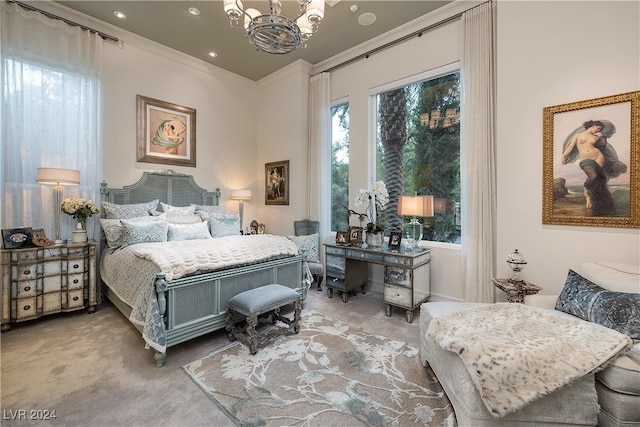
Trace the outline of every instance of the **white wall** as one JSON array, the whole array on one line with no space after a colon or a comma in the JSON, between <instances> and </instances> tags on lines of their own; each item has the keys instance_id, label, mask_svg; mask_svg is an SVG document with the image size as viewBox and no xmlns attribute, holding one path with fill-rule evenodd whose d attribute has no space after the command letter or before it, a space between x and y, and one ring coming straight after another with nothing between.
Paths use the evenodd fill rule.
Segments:
<instances>
[{"instance_id":1,"label":"white wall","mask_svg":"<svg viewBox=\"0 0 640 427\"><path fill-rule=\"evenodd\" d=\"M504 258L517 247L529 262L521 277L544 287L543 294L555 294L561 290L569 267L588 261L606 260L636 264L640 262L640 230L549 225L542 225L542 179L543 141L542 112L545 107L640 90L640 1L499 1L498 6L498 104L497 115L498 233L497 248L498 272L501 277L509 277L510 272Z\"/></svg>"},{"instance_id":2,"label":"white wall","mask_svg":"<svg viewBox=\"0 0 640 427\"><path fill-rule=\"evenodd\" d=\"M257 159L256 147L257 87L256 83L128 33L111 30L124 40L124 48L119 48L113 44L105 43L103 68L104 110L104 152L103 161L104 179L110 187L118 187L135 182L144 171L171 169L193 175L196 183L209 190L222 189L222 203L227 204L227 211L238 211L238 202L229 200L231 189L252 189L254 200L245 202L244 215L245 219L255 217L255 195L260 192L254 178ZM137 94L196 109L196 168L136 162L136 98Z\"/></svg>"},{"instance_id":3,"label":"white wall","mask_svg":"<svg viewBox=\"0 0 640 427\"><path fill-rule=\"evenodd\" d=\"M308 109L309 81L311 65L299 59L298 61L259 81L257 146L256 177L258 192L255 202L258 212L258 223L265 223L268 234L293 235L293 220L307 218L307 185ZM290 162L289 191L289 205L265 205L265 163L286 161Z\"/></svg>"}]
</instances>

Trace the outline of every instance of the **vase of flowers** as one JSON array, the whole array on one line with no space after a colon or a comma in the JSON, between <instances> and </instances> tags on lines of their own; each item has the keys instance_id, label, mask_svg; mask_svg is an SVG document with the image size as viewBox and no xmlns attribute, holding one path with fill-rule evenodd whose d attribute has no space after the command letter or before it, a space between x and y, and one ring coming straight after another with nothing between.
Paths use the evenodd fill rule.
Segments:
<instances>
[{"instance_id":1,"label":"vase of flowers","mask_svg":"<svg viewBox=\"0 0 640 427\"><path fill-rule=\"evenodd\" d=\"M87 241L86 225L87 218L99 212L99 209L95 203L91 200L86 200L79 198L65 198L62 203L61 210L66 214L71 216L77 221L76 228L72 233L73 235L72 240L74 243L85 242Z\"/></svg>"},{"instance_id":2,"label":"vase of flowers","mask_svg":"<svg viewBox=\"0 0 640 427\"><path fill-rule=\"evenodd\" d=\"M368 222L365 229L366 233L366 245L376 247L381 246L383 241L383 234L384 226L378 222L378 212L385 209L386 204L389 202L389 194L383 181L372 182L371 190L361 189L355 200L355 205L360 206L366 203L366 214Z\"/></svg>"}]
</instances>

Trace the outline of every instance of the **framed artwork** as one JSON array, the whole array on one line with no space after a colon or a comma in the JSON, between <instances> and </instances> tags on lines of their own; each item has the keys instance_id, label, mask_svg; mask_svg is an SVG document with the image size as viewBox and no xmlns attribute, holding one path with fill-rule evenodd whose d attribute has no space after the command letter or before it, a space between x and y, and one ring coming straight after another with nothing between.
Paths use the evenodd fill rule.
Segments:
<instances>
[{"instance_id":1,"label":"framed artwork","mask_svg":"<svg viewBox=\"0 0 640 427\"><path fill-rule=\"evenodd\" d=\"M390 232L389 241L389 248L392 250L399 250L401 245L402 236L402 232Z\"/></svg>"},{"instance_id":2,"label":"framed artwork","mask_svg":"<svg viewBox=\"0 0 640 427\"><path fill-rule=\"evenodd\" d=\"M362 244L363 240L363 228L358 226L353 226L349 227L349 242L350 244L355 246L359 246Z\"/></svg>"},{"instance_id":3,"label":"framed artwork","mask_svg":"<svg viewBox=\"0 0 640 427\"><path fill-rule=\"evenodd\" d=\"M16 249L24 247L30 247L33 236L32 228L24 227L26 228L6 229L2 229L3 249Z\"/></svg>"},{"instance_id":4,"label":"framed artwork","mask_svg":"<svg viewBox=\"0 0 640 427\"><path fill-rule=\"evenodd\" d=\"M640 91L549 107L543 108L543 224L632 228L640 228L640 152Z\"/></svg>"},{"instance_id":5,"label":"framed artwork","mask_svg":"<svg viewBox=\"0 0 640 427\"><path fill-rule=\"evenodd\" d=\"M141 162L165 164L171 165L196 167L196 109L182 106L142 96L137 94L137 161Z\"/></svg>"},{"instance_id":6,"label":"framed artwork","mask_svg":"<svg viewBox=\"0 0 640 427\"><path fill-rule=\"evenodd\" d=\"M347 231L338 231L337 233L336 231L336 236L335 240L336 244L341 245L347 245L349 242L349 232Z\"/></svg>"},{"instance_id":7,"label":"framed artwork","mask_svg":"<svg viewBox=\"0 0 640 427\"><path fill-rule=\"evenodd\" d=\"M274 162L265 164L265 205L289 205L289 160L284 161Z\"/></svg>"}]
</instances>

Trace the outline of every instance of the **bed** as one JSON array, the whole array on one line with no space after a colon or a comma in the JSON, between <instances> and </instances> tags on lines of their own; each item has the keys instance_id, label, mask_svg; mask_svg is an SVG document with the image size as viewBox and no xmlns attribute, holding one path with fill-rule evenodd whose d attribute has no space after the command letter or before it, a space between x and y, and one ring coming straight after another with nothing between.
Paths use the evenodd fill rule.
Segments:
<instances>
[{"instance_id":1,"label":"bed","mask_svg":"<svg viewBox=\"0 0 640 427\"><path fill-rule=\"evenodd\" d=\"M100 248L100 272L102 293L141 333L147 347L153 349L157 366L163 366L169 347L220 329L225 327L227 301L238 293L268 284L276 283L295 289L305 301L307 289L302 258L295 245L285 237L269 235L240 236L238 226L233 233L214 234L212 218L228 218L234 215L224 213L224 208L219 206L220 188L211 193L196 184L192 176L171 171L158 172L144 172L139 181L121 188L109 188L106 182L101 184L102 208L100 222L103 230ZM178 237L187 226L180 224L189 217L205 217L205 227L212 235L171 239L172 235ZM169 241L152 241L157 230L168 230ZM128 244L122 244L121 237L130 239ZM201 224L195 224L188 229L200 228ZM141 240L135 240L136 232Z\"/></svg>"}]
</instances>

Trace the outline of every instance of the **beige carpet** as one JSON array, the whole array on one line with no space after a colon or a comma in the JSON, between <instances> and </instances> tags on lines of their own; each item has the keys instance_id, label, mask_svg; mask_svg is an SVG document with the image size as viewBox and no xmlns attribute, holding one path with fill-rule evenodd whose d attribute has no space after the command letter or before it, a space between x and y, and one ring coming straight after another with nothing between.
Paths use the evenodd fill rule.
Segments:
<instances>
[{"instance_id":1,"label":"beige carpet","mask_svg":"<svg viewBox=\"0 0 640 427\"><path fill-rule=\"evenodd\" d=\"M403 342L384 337L317 311L304 311L300 333L277 338L274 342L260 349L256 355L251 355L245 345L236 342L184 366L184 370L219 407L236 423L243 426L326 426L355 425L376 426L455 425L455 418L450 402L430 369L425 369L420 362L417 350Z\"/></svg>"}]
</instances>

